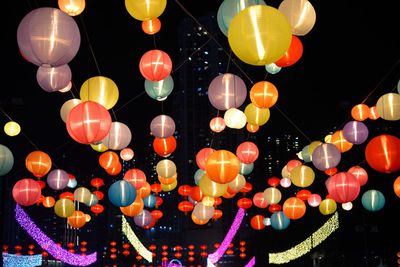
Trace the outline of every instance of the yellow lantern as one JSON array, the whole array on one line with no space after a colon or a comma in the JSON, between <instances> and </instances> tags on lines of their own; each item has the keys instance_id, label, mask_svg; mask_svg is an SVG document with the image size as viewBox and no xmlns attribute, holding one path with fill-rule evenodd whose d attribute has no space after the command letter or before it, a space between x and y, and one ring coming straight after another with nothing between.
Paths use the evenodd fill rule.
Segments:
<instances>
[{"instance_id":1,"label":"yellow lantern","mask_svg":"<svg viewBox=\"0 0 400 267\"><path fill-rule=\"evenodd\" d=\"M388 93L386 94L381 96L378 100L376 104L376 106L377 112L382 119L391 121L395 121L400 120L400 94L396 93Z\"/></svg>"},{"instance_id":2,"label":"yellow lantern","mask_svg":"<svg viewBox=\"0 0 400 267\"><path fill-rule=\"evenodd\" d=\"M13 121L9 121L4 125L4 129L5 133L9 136L15 136L19 134L21 130L21 128L19 124L17 122Z\"/></svg>"},{"instance_id":3,"label":"yellow lantern","mask_svg":"<svg viewBox=\"0 0 400 267\"><path fill-rule=\"evenodd\" d=\"M174 180L176 181L172 183L167 185L163 184L160 184L161 186L162 191L167 192L171 191L177 187L177 180Z\"/></svg>"},{"instance_id":4,"label":"yellow lantern","mask_svg":"<svg viewBox=\"0 0 400 267\"><path fill-rule=\"evenodd\" d=\"M109 78L102 76L96 76L90 78L83 83L80 90L80 97L82 101L93 101L98 103L105 107L107 110L112 108L117 102L119 95L119 91L117 86L114 81Z\"/></svg>"},{"instance_id":5,"label":"yellow lantern","mask_svg":"<svg viewBox=\"0 0 400 267\"><path fill-rule=\"evenodd\" d=\"M315 174L312 168L308 166L304 165L299 165L291 170L290 174L290 178L293 184L297 186L302 188L310 186L313 182L315 177Z\"/></svg>"},{"instance_id":6,"label":"yellow lantern","mask_svg":"<svg viewBox=\"0 0 400 267\"><path fill-rule=\"evenodd\" d=\"M319 206L319 211L324 215L329 215L335 212L337 208L337 206L336 202L332 199L325 199L323 200L322 200Z\"/></svg>"},{"instance_id":7,"label":"yellow lantern","mask_svg":"<svg viewBox=\"0 0 400 267\"><path fill-rule=\"evenodd\" d=\"M244 62L251 65L262 66L276 61L281 58L288 49L292 39L292 34L290 25L288 20L282 12L273 7L265 5L254 5L246 8L234 16L230 24L228 31L228 39L230 47L236 56Z\"/></svg>"},{"instance_id":8,"label":"yellow lantern","mask_svg":"<svg viewBox=\"0 0 400 267\"><path fill-rule=\"evenodd\" d=\"M282 197L280 190L274 187L270 187L266 189L265 189L263 193L263 196L265 200L269 205L274 204L275 204L279 203Z\"/></svg>"},{"instance_id":9,"label":"yellow lantern","mask_svg":"<svg viewBox=\"0 0 400 267\"><path fill-rule=\"evenodd\" d=\"M314 27L316 20L316 13L314 8L311 3L307 0L284 0L279 4L278 10L282 12L287 18L291 27L293 35L302 36L307 34Z\"/></svg>"},{"instance_id":10,"label":"yellow lantern","mask_svg":"<svg viewBox=\"0 0 400 267\"><path fill-rule=\"evenodd\" d=\"M246 116L247 120L248 123L253 124L260 126L266 124L270 117L270 112L268 108L260 108L256 106L252 103L249 103L246 107L244 112Z\"/></svg>"},{"instance_id":11,"label":"yellow lantern","mask_svg":"<svg viewBox=\"0 0 400 267\"><path fill-rule=\"evenodd\" d=\"M74 213L75 209L74 202L69 199L64 199L66 198L62 199L57 200L57 201L54 206L54 210L57 216L64 218L66 218L70 216Z\"/></svg>"},{"instance_id":12,"label":"yellow lantern","mask_svg":"<svg viewBox=\"0 0 400 267\"><path fill-rule=\"evenodd\" d=\"M206 206L213 206L215 202L215 198L210 196L204 196L202 200L203 205Z\"/></svg>"},{"instance_id":13,"label":"yellow lantern","mask_svg":"<svg viewBox=\"0 0 400 267\"><path fill-rule=\"evenodd\" d=\"M316 147L317 147L323 143L320 141L314 141L310 143L308 149L309 155L313 155L312 154Z\"/></svg>"},{"instance_id":14,"label":"yellow lantern","mask_svg":"<svg viewBox=\"0 0 400 267\"><path fill-rule=\"evenodd\" d=\"M159 17L164 11L166 7L167 1L165 0L125 0L125 6L130 15L134 18L141 21L150 20Z\"/></svg>"},{"instance_id":15,"label":"yellow lantern","mask_svg":"<svg viewBox=\"0 0 400 267\"><path fill-rule=\"evenodd\" d=\"M108 150L108 148L102 143L98 143L100 144L90 144L90 145L92 148L93 149L98 152L104 152Z\"/></svg>"},{"instance_id":16,"label":"yellow lantern","mask_svg":"<svg viewBox=\"0 0 400 267\"><path fill-rule=\"evenodd\" d=\"M228 186L228 184L220 184L213 181L206 175L204 175L200 178L199 182L199 186L202 192L205 196L215 197L219 197L223 195L224 195L227 190Z\"/></svg>"},{"instance_id":17,"label":"yellow lantern","mask_svg":"<svg viewBox=\"0 0 400 267\"><path fill-rule=\"evenodd\" d=\"M69 112L76 106L82 102L80 99L74 98L73 99L67 100L62 106L60 110L60 115L63 121L66 122L68 117Z\"/></svg>"},{"instance_id":18,"label":"yellow lantern","mask_svg":"<svg viewBox=\"0 0 400 267\"><path fill-rule=\"evenodd\" d=\"M70 16L76 16L82 13L85 8L85 0L58 0L58 4L59 8Z\"/></svg>"},{"instance_id":19,"label":"yellow lantern","mask_svg":"<svg viewBox=\"0 0 400 267\"><path fill-rule=\"evenodd\" d=\"M245 126L247 121L246 116L241 110L235 108L231 108L227 110L224 115L224 120L227 127L234 129L241 129Z\"/></svg>"},{"instance_id":20,"label":"yellow lantern","mask_svg":"<svg viewBox=\"0 0 400 267\"><path fill-rule=\"evenodd\" d=\"M159 161L156 166L156 171L158 175L159 176L165 178L170 178L174 176L177 172L176 170L176 166L174 162L168 159L164 159L164 160Z\"/></svg>"}]
</instances>

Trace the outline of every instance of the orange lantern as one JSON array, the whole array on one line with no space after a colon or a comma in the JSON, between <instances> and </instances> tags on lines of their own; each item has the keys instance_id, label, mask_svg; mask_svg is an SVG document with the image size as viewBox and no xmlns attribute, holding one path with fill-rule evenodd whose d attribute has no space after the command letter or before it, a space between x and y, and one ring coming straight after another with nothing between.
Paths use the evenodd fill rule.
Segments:
<instances>
[{"instance_id":1,"label":"orange lantern","mask_svg":"<svg viewBox=\"0 0 400 267\"><path fill-rule=\"evenodd\" d=\"M255 124L253 124L247 123L246 126L247 131L251 133L255 133L259 130L259 126Z\"/></svg>"},{"instance_id":2,"label":"orange lantern","mask_svg":"<svg viewBox=\"0 0 400 267\"><path fill-rule=\"evenodd\" d=\"M365 156L366 160L370 167L379 172L384 173L393 173L400 170L400 139L392 135L388 135L384 134L384 135L377 136L370 140L366 147L365 152Z\"/></svg>"},{"instance_id":3,"label":"orange lantern","mask_svg":"<svg viewBox=\"0 0 400 267\"><path fill-rule=\"evenodd\" d=\"M221 117L217 117L219 116L212 118L209 124L211 130L214 132L218 133L223 131L226 127L225 120Z\"/></svg>"},{"instance_id":4,"label":"orange lantern","mask_svg":"<svg viewBox=\"0 0 400 267\"><path fill-rule=\"evenodd\" d=\"M202 200L203 196L203 194L199 186L194 186L191 191L190 196L192 200L199 202Z\"/></svg>"},{"instance_id":5,"label":"orange lantern","mask_svg":"<svg viewBox=\"0 0 400 267\"><path fill-rule=\"evenodd\" d=\"M42 202L43 206L47 208L50 208L54 206L55 205L55 201L54 197L50 196L46 197L45 197Z\"/></svg>"},{"instance_id":6,"label":"orange lantern","mask_svg":"<svg viewBox=\"0 0 400 267\"><path fill-rule=\"evenodd\" d=\"M168 156L175 151L177 143L176 144L176 139L173 135L166 138L162 138L156 137L155 138L153 142L153 148L154 150L159 156L166 157Z\"/></svg>"},{"instance_id":7,"label":"orange lantern","mask_svg":"<svg viewBox=\"0 0 400 267\"><path fill-rule=\"evenodd\" d=\"M342 153L343 153L351 149L353 145L353 144L349 142L344 138L343 134L343 130L339 130L332 134L331 139L329 143L331 143L335 145L340 151Z\"/></svg>"},{"instance_id":8,"label":"orange lantern","mask_svg":"<svg viewBox=\"0 0 400 267\"><path fill-rule=\"evenodd\" d=\"M196 163L197 165L200 169L205 170L207 160L211 154L215 152L215 149L211 148L202 148L196 155Z\"/></svg>"},{"instance_id":9,"label":"orange lantern","mask_svg":"<svg viewBox=\"0 0 400 267\"><path fill-rule=\"evenodd\" d=\"M82 13L85 8L85 0L58 0L58 4L59 8L70 16L76 16Z\"/></svg>"},{"instance_id":10,"label":"orange lantern","mask_svg":"<svg viewBox=\"0 0 400 267\"><path fill-rule=\"evenodd\" d=\"M277 101L278 97L278 91L274 84L270 82L265 81L261 81L256 83L252 86L252 87L250 91L250 99L251 101L256 107L261 108L269 108L273 106L274 106Z\"/></svg>"},{"instance_id":11,"label":"orange lantern","mask_svg":"<svg viewBox=\"0 0 400 267\"><path fill-rule=\"evenodd\" d=\"M176 182L177 182L177 174L175 174L171 177L167 178L159 176L158 175L158 179L162 186L163 185L171 185Z\"/></svg>"},{"instance_id":12,"label":"orange lantern","mask_svg":"<svg viewBox=\"0 0 400 267\"><path fill-rule=\"evenodd\" d=\"M141 188L137 189L137 195L138 195L142 198L144 198L148 196L151 192L150 185L148 182L145 182L145 183Z\"/></svg>"},{"instance_id":13,"label":"orange lantern","mask_svg":"<svg viewBox=\"0 0 400 267\"><path fill-rule=\"evenodd\" d=\"M84 226L86 222L86 218L85 214L81 211L77 210L75 210L72 215L67 218L68 224L74 228L80 228Z\"/></svg>"},{"instance_id":14,"label":"orange lantern","mask_svg":"<svg viewBox=\"0 0 400 267\"><path fill-rule=\"evenodd\" d=\"M214 200L214 206L217 206L221 204L222 202L222 198L218 197L215 197Z\"/></svg>"},{"instance_id":15,"label":"orange lantern","mask_svg":"<svg viewBox=\"0 0 400 267\"><path fill-rule=\"evenodd\" d=\"M351 110L351 115L354 120L359 121L363 121L369 118L370 109L367 105L363 104L356 104Z\"/></svg>"},{"instance_id":16,"label":"orange lantern","mask_svg":"<svg viewBox=\"0 0 400 267\"><path fill-rule=\"evenodd\" d=\"M237 201L237 206L240 208L247 209L251 207L252 205L253 204L251 199L247 198L242 198Z\"/></svg>"},{"instance_id":17,"label":"orange lantern","mask_svg":"<svg viewBox=\"0 0 400 267\"><path fill-rule=\"evenodd\" d=\"M146 178L147 180L145 173L141 170L137 168L132 168L125 172L123 179L128 182L130 183L137 189L141 188L146 182Z\"/></svg>"},{"instance_id":18,"label":"orange lantern","mask_svg":"<svg viewBox=\"0 0 400 267\"><path fill-rule=\"evenodd\" d=\"M178 192L181 196L189 196L191 192L191 188L192 189L190 185L181 185L180 187L179 185Z\"/></svg>"},{"instance_id":19,"label":"orange lantern","mask_svg":"<svg viewBox=\"0 0 400 267\"><path fill-rule=\"evenodd\" d=\"M257 145L252 142L248 141L242 143L237 147L236 152L237 157L240 161L241 162L247 164L253 163L258 158L259 152Z\"/></svg>"},{"instance_id":20,"label":"orange lantern","mask_svg":"<svg viewBox=\"0 0 400 267\"><path fill-rule=\"evenodd\" d=\"M103 152L99 157L99 163L102 168L107 169L112 168L118 165L119 161L119 159L118 154L112 151L105 151L107 152Z\"/></svg>"},{"instance_id":21,"label":"orange lantern","mask_svg":"<svg viewBox=\"0 0 400 267\"><path fill-rule=\"evenodd\" d=\"M129 205L124 207L120 207L121 212L125 215L129 217L132 217L137 215L142 211L144 207L144 203L141 197L137 195L134 202L133 202Z\"/></svg>"},{"instance_id":22,"label":"orange lantern","mask_svg":"<svg viewBox=\"0 0 400 267\"><path fill-rule=\"evenodd\" d=\"M256 230L261 230L265 228L265 226L263 222L265 218L263 215L256 215L254 216L253 216L250 222L251 227Z\"/></svg>"},{"instance_id":23,"label":"orange lantern","mask_svg":"<svg viewBox=\"0 0 400 267\"><path fill-rule=\"evenodd\" d=\"M217 220L222 217L223 213L222 210L215 209L214 212L214 214L212 218L215 220Z\"/></svg>"},{"instance_id":24,"label":"orange lantern","mask_svg":"<svg viewBox=\"0 0 400 267\"><path fill-rule=\"evenodd\" d=\"M225 184L230 182L235 179L239 172L240 168L240 162L238 158L231 152L226 150L217 150L208 157L205 170L209 178L213 181L220 184Z\"/></svg>"},{"instance_id":25,"label":"orange lantern","mask_svg":"<svg viewBox=\"0 0 400 267\"><path fill-rule=\"evenodd\" d=\"M139 65L140 72L145 79L151 81L159 81L163 80L170 75L172 68L172 62L168 54L163 51L157 49L153 49L145 53L141 58Z\"/></svg>"},{"instance_id":26,"label":"orange lantern","mask_svg":"<svg viewBox=\"0 0 400 267\"><path fill-rule=\"evenodd\" d=\"M209 220L201 220L197 218L194 214L193 212L191 215L191 217L192 221L196 224L199 225L203 225L207 224Z\"/></svg>"},{"instance_id":27,"label":"orange lantern","mask_svg":"<svg viewBox=\"0 0 400 267\"><path fill-rule=\"evenodd\" d=\"M123 255L127 257L128 256L130 255L130 251L128 250L124 250L122 253Z\"/></svg>"},{"instance_id":28,"label":"orange lantern","mask_svg":"<svg viewBox=\"0 0 400 267\"><path fill-rule=\"evenodd\" d=\"M299 198L295 197L290 197L284 202L283 207L283 211L284 213L289 219L294 220L298 219L304 216L304 215L306 211L306 206L304 202L304 201Z\"/></svg>"},{"instance_id":29,"label":"orange lantern","mask_svg":"<svg viewBox=\"0 0 400 267\"><path fill-rule=\"evenodd\" d=\"M158 183L153 183L150 187L150 188L152 192L157 194L158 193L162 191L161 185Z\"/></svg>"},{"instance_id":30,"label":"orange lantern","mask_svg":"<svg viewBox=\"0 0 400 267\"><path fill-rule=\"evenodd\" d=\"M290 45L288 49L282 57L274 63L279 67L286 67L290 66L294 64L301 58L303 51L303 46L300 39L296 36L292 34L292 39Z\"/></svg>"},{"instance_id":31,"label":"orange lantern","mask_svg":"<svg viewBox=\"0 0 400 267\"><path fill-rule=\"evenodd\" d=\"M34 151L28 154L28 155L25 160L25 165L26 167L35 177L40 178L47 174L50 170L52 166L52 162L51 159L47 153L37 150L39 151Z\"/></svg>"},{"instance_id":32,"label":"orange lantern","mask_svg":"<svg viewBox=\"0 0 400 267\"><path fill-rule=\"evenodd\" d=\"M113 167L105 169L106 172L110 175L115 176L119 174L122 170L122 164L118 161L117 165Z\"/></svg>"},{"instance_id":33,"label":"orange lantern","mask_svg":"<svg viewBox=\"0 0 400 267\"><path fill-rule=\"evenodd\" d=\"M161 22L158 18L155 18L151 19L142 21L141 27L142 27L143 32L149 35L153 35L160 31L161 27Z\"/></svg>"},{"instance_id":34,"label":"orange lantern","mask_svg":"<svg viewBox=\"0 0 400 267\"><path fill-rule=\"evenodd\" d=\"M376 119L380 118L380 115L378 114L376 106L372 106L371 108L370 106L369 115L369 119L374 120L378 120Z\"/></svg>"},{"instance_id":35,"label":"orange lantern","mask_svg":"<svg viewBox=\"0 0 400 267\"><path fill-rule=\"evenodd\" d=\"M396 195L400 198L400 176L398 177L397 177L395 181L394 180L393 188Z\"/></svg>"}]
</instances>

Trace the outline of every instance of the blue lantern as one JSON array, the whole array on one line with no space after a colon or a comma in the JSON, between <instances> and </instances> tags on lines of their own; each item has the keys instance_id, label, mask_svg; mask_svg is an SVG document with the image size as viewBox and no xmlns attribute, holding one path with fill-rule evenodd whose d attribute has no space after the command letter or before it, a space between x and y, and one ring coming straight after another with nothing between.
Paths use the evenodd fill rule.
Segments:
<instances>
[{"instance_id":1,"label":"blue lantern","mask_svg":"<svg viewBox=\"0 0 400 267\"><path fill-rule=\"evenodd\" d=\"M123 207L128 206L133 203L136 197L136 189L128 182L124 180L120 180L115 182L109 187L108 194L109 199L113 205L117 206L118 207Z\"/></svg>"},{"instance_id":2,"label":"blue lantern","mask_svg":"<svg viewBox=\"0 0 400 267\"><path fill-rule=\"evenodd\" d=\"M276 229L277 230L282 230L286 229L289 225L290 223L290 219L282 212L284 211L278 211L280 212L273 213L270 220L272 228Z\"/></svg>"},{"instance_id":3,"label":"blue lantern","mask_svg":"<svg viewBox=\"0 0 400 267\"><path fill-rule=\"evenodd\" d=\"M152 98L158 101L162 101L166 99L171 93L174 87L174 83L172 78L169 74L164 80L159 81L155 81L145 80L145 84L144 85L146 93Z\"/></svg>"},{"instance_id":4,"label":"blue lantern","mask_svg":"<svg viewBox=\"0 0 400 267\"><path fill-rule=\"evenodd\" d=\"M385 197L380 191L372 189L367 191L363 194L361 201L363 206L366 210L374 212L380 210L384 207L385 203Z\"/></svg>"},{"instance_id":5,"label":"blue lantern","mask_svg":"<svg viewBox=\"0 0 400 267\"><path fill-rule=\"evenodd\" d=\"M12 153L9 148L5 146L0 144L0 176L2 176L6 174L12 169L14 162L13 154Z\"/></svg>"},{"instance_id":6,"label":"blue lantern","mask_svg":"<svg viewBox=\"0 0 400 267\"><path fill-rule=\"evenodd\" d=\"M155 207L156 203L156 198L153 194L149 194L147 197L143 198L144 206L148 208L152 208Z\"/></svg>"}]
</instances>

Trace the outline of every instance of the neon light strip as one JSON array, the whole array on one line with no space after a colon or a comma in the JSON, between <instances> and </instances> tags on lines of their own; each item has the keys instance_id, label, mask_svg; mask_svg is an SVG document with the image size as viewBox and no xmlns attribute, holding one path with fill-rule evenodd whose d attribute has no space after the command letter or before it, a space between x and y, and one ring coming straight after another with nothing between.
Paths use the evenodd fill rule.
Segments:
<instances>
[{"instance_id":1,"label":"neon light strip","mask_svg":"<svg viewBox=\"0 0 400 267\"><path fill-rule=\"evenodd\" d=\"M255 264L255 256L253 256L251 260L244 266L246 267L253 267Z\"/></svg>"},{"instance_id":2,"label":"neon light strip","mask_svg":"<svg viewBox=\"0 0 400 267\"><path fill-rule=\"evenodd\" d=\"M125 234L129 241L132 245L138 252L141 256L149 262L152 262L152 253L148 250L144 246L137 237L127 221L124 215L122 215L122 232Z\"/></svg>"},{"instance_id":3,"label":"neon light strip","mask_svg":"<svg viewBox=\"0 0 400 267\"><path fill-rule=\"evenodd\" d=\"M14 266L23 267L28 267L41 266L42 264L42 256L41 254L31 255L18 255L6 253L2 252L3 260L3 266L6 267L16 267Z\"/></svg>"},{"instance_id":4,"label":"neon light strip","mask_svg":"<svg viewBox=\"0 0 400 267\"><path fill-rule=\"evenodd\" d=\"M321 227L309 237L294 247L290 248L290 249L283 252L273 253L269 253L269 263L276 264L282 264L287 263L302 256L321 243L336 230L339 228L338 212L334 212L336 213Z\"/></svg>"},{"instance_id":5,"label":"neon light strip","mask_svg":"<svg viewBox=\"0 0 400 267\"><path fill-rule=\"evenodd\" d=\"M15 213L16 211L15 217L17 221L24 230L45 250L55 258L64 262L71 265L80 266L86 266L96 262L97 258L97 253L95 252L89 255L85 256L78 255L71 253L64 249L56 245L54 241L49 238L30 218L18 204L16 204Z\"/></svg>"},{"instance_id":6,"label":"neon light strip","mask_svg":"<svg viewBox=\"0 0 400 267\"><path fill-rule=\"evenodd\" d=\"M233 222L228 232L219 248L213 253L208 255L207 262L210 262L214 264L218 262L218 261L223 255L232 241L234 237L240 226L245 214L245 210L241 208L240 208L237 213Z\"/></svg>"}]
</instances>

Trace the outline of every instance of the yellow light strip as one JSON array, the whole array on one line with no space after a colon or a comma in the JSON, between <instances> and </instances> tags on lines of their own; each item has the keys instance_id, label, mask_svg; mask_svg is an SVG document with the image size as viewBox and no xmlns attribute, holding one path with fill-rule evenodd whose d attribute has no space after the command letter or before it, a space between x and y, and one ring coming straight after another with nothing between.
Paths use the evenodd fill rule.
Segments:
<instances>
[{"instance_id":1,"label":"yellow light strip","mask_svg":"<svg viewBox=\"0 0 400 267\"><path fill-rule=\"evenodd\" d=\"M126 236L129 241L132 245L138 252L141 256L149 262L152 262L152 253L143 245L135 234L134 232L127 221L124 215L122 215L122 231Z\"/></svg>"}]
</instances>

